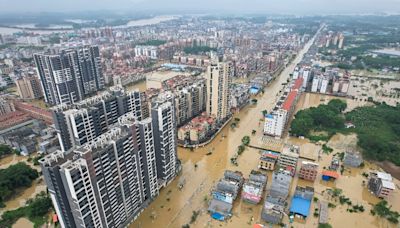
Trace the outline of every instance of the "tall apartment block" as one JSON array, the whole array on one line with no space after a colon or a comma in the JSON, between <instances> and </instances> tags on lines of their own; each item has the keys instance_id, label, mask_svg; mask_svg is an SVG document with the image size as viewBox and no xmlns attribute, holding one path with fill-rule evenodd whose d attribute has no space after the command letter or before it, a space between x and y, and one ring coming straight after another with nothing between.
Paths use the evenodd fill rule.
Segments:
<instances>
[{"instance_id":1,"label":"tall apartment block","mask_svg":"<svg viewBox=\"0 0 400 228\"><path fill-rule=\"evenodd\" d=\"M108 90L104 91L97 95L75 103L70 105L59 105L52 108L53 118L57 132L61 148L63 152L68 152L76 146L84 145L86 143L90 142L102 134L109 130L110 126L117 123L119 117L131 111L139 121L143 119L142 110L146 109L147 104L143 102L143 94L137 91L125 92L121 87L113 87Z\"/></svg>"},{"instance_id":2,"label":"tall apartment block","mask_svg":"<svg viewBox=\"0 0 400 228\"><path fill-rule=\"evenodd\" d=\"M177 141L176 120L174 104L174 97L172 93L168 92L161 94L153 100L152 105L151 112L153 127L154 142L155 150L157 151L156 155L157 165L157 175L159 180L164 185L168 184L175 176L179 166L177 156Z\"/></svg>"},{"instance_id":3,"label":"tall apartment block","mask_svg":"<svg viewBox=\"0 0 400 228\"><path fill-rule=\"evenodd\" d=\"M196 116L200 115L206 108L206 103L207 91L204 80L200 80L191 85L186 86L175 91L175 97L176 117L177 127L187 123L190 120Z\"/></svg>"},{"instance_id":4,"label":"tall apartment block","mask_svg":"<svg viewBox=\"0 0 400 228\"><path fill-rule=\"evenodd\" d=\"M35 54L34 58L43 90L44 97L46 102L52 105L65 104L71 104L81 100L93 93L104 88L104 80L100 60L99 50L97 46L88 46L77 49L62 50L58 55L40 54Z\"/></svg>"},{"instance_id":5,"label":"tall apartment block","mask_svg":"<svg viewBox=\"0 0 400 228\"><path fill-rule=\"evenodd\" d=\"M230 114L229 99L229 86L231 82L231 77L233 70L233 66L228 62L214 62L208 66L206 75L207 97L206 110L209 115L215 117L218 121L222 121L227 118Z\"/></svg>"},{"instance_id":6,"label":"tall apartment block","mask_svg":"<svg viewBox=\"0 0 400 228\"><path fill-rule=\"evenodd\" d=\"M43 96L40 81L36 76L30 75L31 76L26 76L16 80L17 90L17 91L19 95L22 99L37 99Z\"/></svg>"},{"instance_id":7,"label":"tall apartment block","mask_svg":"<svg viewBox=\"0 0 400 228\"><path fill-rule=\"evenodd\" d=\"M153 139L152 121L149 117L139 122L133 113L128 113L118 119L118 126L112 128L91 143L78 147L68 154L58 151L48 155L40 160L42 171L54 206L60 222L61 227L125 227L140 214L147 205L157 196L159 191L157 178L156 155Z\"/></svg>"}]
</instances>

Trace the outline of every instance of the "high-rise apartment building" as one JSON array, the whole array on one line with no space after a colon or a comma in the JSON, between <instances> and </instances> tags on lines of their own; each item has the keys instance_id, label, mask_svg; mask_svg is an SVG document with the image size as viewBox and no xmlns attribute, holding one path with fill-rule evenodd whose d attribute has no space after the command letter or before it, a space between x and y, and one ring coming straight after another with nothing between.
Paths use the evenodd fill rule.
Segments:
<instances>
[{"instance_id":1,"label":"high-rise apartment building","mask_svg":"<svg viewBox=\"0 0 400 228\"><path fill-rule=\"evenodd\" d=\"M139 121L133 113L128 113L118 119L118 126L112 128L92 142L76 148L69 154L58 151L48 155L40 160L43 174L53 203L60 222L61 227L125 227L140 214L140 213L158 194L159 189L157 180L156 153L153 140L152 122L150 118Z\"/></svg>"},{"instance_id":2,"label":"high-rise apartment building","mask_svg":"<svg viewBox=\"0 0 400 228\"><path fill-rule=\"evenodd\" d=\"M75 103L71 105L59 105L52 108L53 117L59 140L62 151L68 152L76 146L83 145L88 142L90 142L102 134L109 130L110 126L116 123L119 117L131 111L139 120L143 120L142 110L146 109L142 93L137 91L129 92L125 92L121 87L113 87L97 95Z\"/></svg>"},{"instance_id":3,"label":"high-rise apartment building","mask_svg":"<svg viewBox=\"0 0 400 228\"><path fill-rule=\"evenodd\" d=\"M233 69L232 65L228 62L219 62L215 63L211 63L207 70L206 76L207 96L206 110L209 115L215 117L218 121L222 121L227 118L230 114L229 99L229 86L231 81Z\"/></svg>"},{"instance_id":4,"label":"high-rise apartment building","mask_svg":"<svg viewBox=\"0 0 400 228\"><path fill-rule=\"evenodd\" d=\"M52 105L65 104L71 104L81 100L93 93L104 88L104 79L101 66L99 50L97 46L88 46L83 48L64 50L57 55L41 54L35 54L34 58L43 90L44 97L46 102Z\"/></svg>"},{"instance_id":5,"label":"high-rise apartment building","mask_svg":"<svg viewBox=\"0 0 400 228\"><path fill-rule=\"evenodd\" d=\"M16 80L17 90L17 91L19 95L22 99L37 99L43 96L42 93L42 89L40 84L40 80L36 76L30 75L31 76L26 76Z\"/></svg>"},{"instance_id":6,"label":"high-rise apartment building","mask_svg":"<svg viewBox=\"0 0 400 228\"><path fill-rule=\"evenodd\" d=\"M204 80L200 80L185 87L175 90L175 96L176 118L177 126L180 126L186 123L194 117L199 115L205 110L206 106L206 101L207 91Z\"/></svg>"},{"instance_id":7,"label":"high-rise apartment building","mask_svg":"<svg viewBox=\"0 0 400 228\"><path fill-rule=\"evenodd\" d=\"M165 93L161 94L153 100L151 112L153 127L154 142L155 150L157 151L156 155L157 165L157 173L158 179L162 181L164 184L168 184L175 176L178 169L177 148L177 141L176 120L174 104L174 97L172 93Z\"/></svg>"}]
</instances>

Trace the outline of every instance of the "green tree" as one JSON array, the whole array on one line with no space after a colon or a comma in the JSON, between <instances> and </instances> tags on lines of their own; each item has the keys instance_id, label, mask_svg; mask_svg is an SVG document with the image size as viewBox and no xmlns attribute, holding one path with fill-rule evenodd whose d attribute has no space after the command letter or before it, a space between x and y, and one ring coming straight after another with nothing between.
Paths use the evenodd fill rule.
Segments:
<instances>
[{"instance_id":1,"label":"green tree","mask_svg":"<svg viewBox=\"0 0 400 228\"><path fill-rule=\"evenodd\" d=\"M39 175L37 171L26 164L26 163L21 162L14 165L12 165L5 169L0 169L0 201L1 203L8 199L15 194L15 189L23 187L28 187L31 185L32 181L36 179Z\"/></svg>"},{"instance_id":2,"label":"green tree","mask_svg":"<svg viewBox=\"0 0 400 228\"><path fill-rule=\"evenodd\" d=\"M243 145L248 146L250 142L250 137L248 136L244 136L242 139L242 141Z\"/></svg>"}]
</instances>

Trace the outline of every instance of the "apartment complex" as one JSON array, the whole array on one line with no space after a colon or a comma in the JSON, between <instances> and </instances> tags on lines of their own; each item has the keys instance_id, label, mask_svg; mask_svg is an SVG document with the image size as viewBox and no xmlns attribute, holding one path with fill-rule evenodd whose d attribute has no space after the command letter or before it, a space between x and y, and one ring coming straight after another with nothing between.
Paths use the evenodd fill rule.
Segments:
<instances>
[{"instance_id":1,"label":"apartment complex","mask_svg":"<svg viewBox=\"0 0 400 228\"><path fill-rule=\"evenodd\" d=\"M158 50L157 46L145 45L138 45L134 48L135 56L142 56L149 57L151 59L158 59Z\"/></svg>"},{"instance_id":2,"label":"apartment complex","mask_svg":"<svg viewBox=\"0 0 400 228\"><path fill-rule=\"evenodd\" d=\"M101 66L99 50L97 46L88 46L75 49L62 50L58 55L42 54L35 54L34 58L46 102L52 105L65 104L71 104L82 100L89 95L104 88L104 79Z\"/></svg>"},{"instance_id":3,"label":"apartment complex","mask_svg":"<svg viewBox=\"0 0 400 228\"><path fill-rule=\"evenodd\" d=\"M208 66L206 75L207 95L206 111L210 116L214 116L218 121L222 121L226 119L230 115L229 98L229 88L233 71L232 66L230 62L218 62L216 63L212 63Z\"/></svg>"},{"instance_id":4,"label":"apartment complex","mask_svg":"<svg viewBox=\"0 0 400 228\"><path fill-rule=\"evenodd\" d=\"M156 151L154 145L152 122L150 118L139 121L132 112L119 118L119 125L112 128L92 142L76 148L69 154L58 151L48 155L40 160L42 170L51 198L59 219L61 227L125 227L140 214L150 201L158 195L159 188L157 178Z\"/></svg>"},{"instance_id":5,"label":"apartment complex","mask_svg":"<svg viewBox=\"0 0 400 228\"><path fill-rule=\"evenodd\" d=\"M74 148L73 147L82 145L93 140L102 134L109 130L110 126L117 123L119 117L129 112L133 112L137 119L141 120L147 117L144 112L146 109L147 104L143 102L142 93L137 91L129 92L125 92L121 87L113 87L97 95L75 103L70 105L59 105L52 108L54 122L62 151L67 152Z\"/></svg>"},{"instance_id":6,"label":"apartment complex","mask_svg":"<svg viewBox=\"0 0 400 228\"><path fill-rule=\"evenodd\" d=\"M18 95L23 99L37 99L42 97L43 96L40 81L36 76L30 75L21 78L15 81L17 88Z\"/></svg>"}]
</instances>

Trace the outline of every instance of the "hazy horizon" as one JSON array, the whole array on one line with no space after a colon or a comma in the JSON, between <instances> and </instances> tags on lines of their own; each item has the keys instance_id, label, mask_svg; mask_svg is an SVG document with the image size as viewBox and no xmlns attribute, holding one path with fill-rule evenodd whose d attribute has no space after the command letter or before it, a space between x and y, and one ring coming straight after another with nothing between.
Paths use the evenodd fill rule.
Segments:
<instances>
[{"instance_id":1,"label":"hazy horizon","mask_svg":"<svg viewBox=\"0 0 400 228\"><path fill-rule=\"evenodd\" d=\"M262 13L285 14L352 14L391 13L400 13L400 0L337 0L333 1L325 0L249 0L245 1L241 0L204 0L195 2L180 0L82 0L64 0L60 1L50 0L12 0L0 0L1 7L0 12L7 13L26 13L57 12L72 13L88 11L114 11L133 12L152 13L156 12L163 13L219 13L223 14L236 13Z\"/></svg>"}]
</instances>

